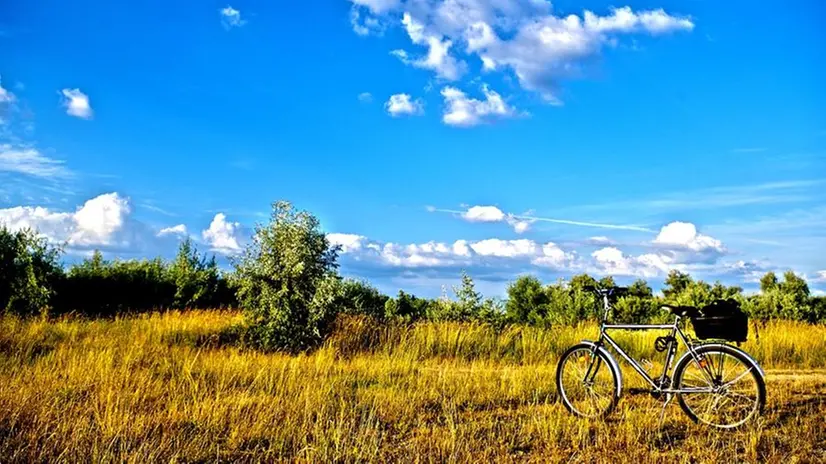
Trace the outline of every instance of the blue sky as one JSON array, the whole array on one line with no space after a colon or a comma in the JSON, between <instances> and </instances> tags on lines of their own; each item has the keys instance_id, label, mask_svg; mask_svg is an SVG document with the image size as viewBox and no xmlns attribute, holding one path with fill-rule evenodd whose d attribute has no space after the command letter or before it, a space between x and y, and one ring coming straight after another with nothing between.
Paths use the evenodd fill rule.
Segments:
<instances>
[{"instance_id":1,"label":"blue sky","mask_svg":"<svg viewBox=\"0 0 826 464\"><path fill-rule=\"evenodd\" d=\"M319 2L146 2L129 6L108 2L4 1L0 15L0 220L12 227L35 227L54 241L67 242L71 260L99 247L112 257L169 256L184 233L225 259L245 244L255 223L267 219L270 202L283 198L318 215L332 240L343 245L342 272L369 279L388 292L403 288L432 296L467 269L486 293L497 296L517 274L535 273L548 281L580 272L614 275L621 283L643 276L656 287L670 268L754 289L756 276L768 270L796 270L818 291L826 289L826 58L823 30L826 7L815 1L757 9L752 2L644 1L625 3L519 0L330 0Z\"/></svg>"}]
</instances>

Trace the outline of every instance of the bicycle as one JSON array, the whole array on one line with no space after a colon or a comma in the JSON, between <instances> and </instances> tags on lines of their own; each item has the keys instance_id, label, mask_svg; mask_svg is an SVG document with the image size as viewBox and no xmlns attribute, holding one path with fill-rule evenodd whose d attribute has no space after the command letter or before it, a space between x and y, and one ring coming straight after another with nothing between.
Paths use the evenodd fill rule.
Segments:
<instances>
[{"instance_id":1,"label":"bicycle","mask_svg":"<svg viewBox=\"0 0 826 464\"><path fill-rule=\"evenodd\" d=\"M612 300L628 293L628 288L614 287L609 289L587 288L602 300L603 309L600 324L600 335L596 342L584 340L564 351L557 365L556 382L560 397L567 410L579 417L598 418L607 416L615 409L622 393L622 373L616 360L606 347L610 345L650 386L649 392L656 398L666 397L661 414L661 421L666 407L675 395L683 412L693 421L722 429L735 429L764 412L766 393L765 374L755 359L740 348L727 343L713 342L695 342L684 333L679 324L682 318L690 317L698 340L718 339L741 342L747 338L748 326L745 314L738 308L716 315L706 308L700 309L688 306L661 305L675 316L673 324L620 324L608 323ZM670 330L670 335L656 338L655 350L667 353L662 373L655 379L608 335L608 330ZM668 374L677 352L678 338L687 350L677 361L669 378ZM721 303L715 307L727 307Z\"/></svg>"}]
</instances>

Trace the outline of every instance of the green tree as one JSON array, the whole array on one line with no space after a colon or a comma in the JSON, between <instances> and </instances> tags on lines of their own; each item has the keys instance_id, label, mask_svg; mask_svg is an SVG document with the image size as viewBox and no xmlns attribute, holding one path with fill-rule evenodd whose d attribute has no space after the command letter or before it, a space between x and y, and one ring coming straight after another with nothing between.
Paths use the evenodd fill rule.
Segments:
<instances>
[{"instance_id":1,"label":"green tree","mask_svg":"<svg viewBox=\"0 0 826 464\"><path fill-rule=\"evenodd\" d=\"M341 285L342 289L341 296L339 303L340 311L345 314L369 316L380 320L385 318L385 306L389 298L365 281L350 279L344 279Z\"/></svg>"},{"instance_id":2,"label":"green tree","mask_svg":"<svg viewBox=\"0 0 826 464\"><path fill-rule=\"evenodd\" d=\"M200 256L189 236L180 243L176 257L169 267L170 276L175 285L174 308L210 307L216 302L219 283L219 271L214 255L209 259L204 256Z\"/></svg>"},{"instance_id":3,"label":"green tree","mask_svg":"<svg viewBox=\"0 0 826 464\"><path fill-rule=\"evenodd\" d=\"M539 319L544 318L548 311L549 296L542 284L535 276L521 276L507 286L507 293L508 297L505 306L505 311L509 319L515 322L524 323L532 319Z\"/></svg>"},{"instance_id":4,"label":"green tree","mask_svg":"<svg viewBox=\"0 0 826 464\"><path fill-rule=\"evenodd\" d=\"M767 272L760 280L760 288L762 292L767 292L776 289L778 286L778 278L774 272Z\"/></svg>"},{"instance_id":5,"label":"green tree","mask_svg":"<svg viewBox=\"0 0 826 464\"><path fill-rule=\"evenodd\" d=\"M238 302L246 313L248 342L263 349L277 349L295 352L313 348L324 340L331 329L342 290L336 270L338 247L331 245L321 230L318 218L305 211L296 211L288 201L274 202L269 224L257 226L252 241L235 264Z\"/></svg>"},{"instance_id":6,"label":"green tree","mask_svg":"<svg viewBox=\"0 0 826 464\"><path fill-rule=\"evenodd\" d=\"M0 226L0 310L6 311L22 315L31 315L36 314L47 308L54 293L54 285L62 276L62 270L58 260L62 251L59 247L50 245L46 239L30 229L13 232L4 226Z\"/></svg>"},{"instance_id":7,"label":"green tree","mask_svg":"<svg viewBox=\"0 0 826 464\"><path fill-rule=\"evenodd\" d=\"M686 291L693 282L693 280L689 275L676 270L671 270L666 278L664 282L663 293L664 296L667 301L672 301L677 299L682 293Z\"/></svg>"},{"instance_id":8,"label":"green tree","mask_svg":"<svg viewBox=\"0 0 826 464\"><path fill-rule=\"evenodd\" d=\"M456 306L456 313L453 320L458 320L465 321L479 318L482 309L483 301L483 296L475 289L475 285L471 277L464 271L461 272L461 285L457 288L453 288L457 298Z\"/></svg>"},{"instance_id":9,"label":"green tree","mask_svg":"<svg viewBox=\"0 0 826 464\"><path fill-rule=\"evenodd\" d=\"M400 290L396 299L391 299L386 302L385 308L386 318L401 320L407 322L414 322L424 317L428 314L431 303L427 300L405 292Z\"/></svg>"}]
</instances>

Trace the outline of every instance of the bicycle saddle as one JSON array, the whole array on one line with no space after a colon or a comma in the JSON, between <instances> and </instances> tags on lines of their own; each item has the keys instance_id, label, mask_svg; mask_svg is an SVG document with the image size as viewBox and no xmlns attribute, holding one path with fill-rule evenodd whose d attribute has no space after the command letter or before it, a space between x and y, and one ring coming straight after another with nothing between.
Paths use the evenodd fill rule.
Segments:
<instances>
[{"instance_id":1,"label":"bicycle saddle","mask_svg":"<svg viewBox=\"0 0 826 464\"><path fill-rule=\"evenodd\" d=\"M672 313L679 316L683 317L687 316L690 317L694 317L699 315L699 311L696 307L688 306L674 305L666 304L662 304L661 307L668 310Z\"/></svg>"}]
</instances>

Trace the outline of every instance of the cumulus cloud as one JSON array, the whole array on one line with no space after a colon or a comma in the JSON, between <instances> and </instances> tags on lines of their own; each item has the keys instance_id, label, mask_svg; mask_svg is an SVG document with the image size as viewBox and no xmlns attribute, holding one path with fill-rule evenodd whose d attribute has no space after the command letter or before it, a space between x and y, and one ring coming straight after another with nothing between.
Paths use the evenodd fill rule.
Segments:
<instances>
[{"instance_id":1,"label":"cumulus cloud","mask_svg":"<svg viewBox=\"0 0 826 464\"><path fill-rule=\"evenodd\" d=\"M485 100L481 100L470 98L462 91L453 87L444 87L441 92L445 105L442 121L448 125L462 127L474 126L488 121L490 117L505 118L516 115L515 109L507 104L498 93L490 89L487 85L482 85L482 91L485 96Z\"/></svg>"},{"instance_id":2,"label":"cumulus cloud","mask_svg":"<svg viewBox=\"0 0 826 464\"><path fill-rule=\"evenodd\" d=\"M682 271L699 270L712 270L715 266L719 272L730 272L743 273L754 271L747 269L751 264L743 262L738 266L719 263L719 259L727 252L720 240L698 233L695 224L680 222L672 222L662 227L659 233L651 243L655 248L656 252L637 255L627 255L614 246L608 246L594 251L592 255L597 270L606 274L646 277L651 277L665 274L673 269ZM592 243L605 242L591 238Z\"/></svg>"},{"instance_id":3,"label":"cumulus cloud","mask_svg":"<svg viewBox=\"0 0 826 464\"><path fill-rule=\"evenodd\" d=\"M392 53L406 64L435 72L438 77L450 81L458 80L466 71L467 66L464 62L455 58L450 52L454 42L446 38L441 34L426 29L423 23L416 20L408 13L404 13L402 22L411 40L415 44L427 47L428 51L423 57L411 58L405 50L396 50Z\"/></svg>"},{"instance_id":4,"label":"cumulus cloud","mask_svg":"<svg viewBox=\"0 0 826 464\"><path fill-rule=\"evenodd\" d=\"M44 155L36 148L16 146L9 144L0 144L0 172L13 172L41 178L55 178L66 177L70 175L70 171L66 168L63 161L50 158Z\"/></svg>"},{"instance_id":5,"label":"cumulus cloud","mask_svg":"<svg viewBox=\"0 0 826 464\"><path fill-rule=\"evenodd\" d=\"M230 6L228 6L219 10L221 18L222 24L227 30L234 27L240 27L246 24L246 20L242 19L240 11Z\"/></svg>"},{"instance_id":6,"label":"cumulus cloud","mask_svg":"<svg viewBox=\"0 0 826 464\"><path fill-rule=\"evenodd\" d=\"M349 253L357 251L361 249L363 242L367 239L364 236L352 234L334 233L326 234L326 236L330 244L340 246L343 253Z\"/></svg>"},{"instance_id":7,"label":"cumulus cloud","mask_svg":"<svg viewBox=\"0 0 826 464\"><path fill-rule=\"evenodd\" d=\"M419 115L424 113L423 103L419 100L413 100L409 94L402 93L398 94L392 95L385 104L385 109L391 116L396 117L406 115Z\"/></svg>"},{"instance_id":8,"label":"cumulus cloud","mask_svg":"<svg viewBox=\"0 0 826 464\"><path fill-rule=\"evenodd\" d=\"M672 258L666 255L649 254L645 254L638 256L628 256L616 247L606 247L594 251L591 255L594 260L594 270L600 273L608 275L625 276L634 276L648 278L666 273L670 269L684 269L685 266L672 262Z\"/></svg>"},{"instance_id":9,"label":"cumulus cloud","mask_svg":"<svg viewBox=\"0 0 826 464\"><path fill-rule=\"evenodd\" d=\"M127 228L131 207L128 200L115 192L96 197L87 201L74 212L58 212L44 207L20 206L0 210L0 222L13 230L29 228L34 229L54 243L65 243L71 248L109 247L128 246L132 241L134 231Z\"/></svg>"},{"instance_id":10,"label":"cumulus cloud","mask_svg":"<svg viewBox=\"0 0 826 464\"><path fill-rule=\"evenodd\" d=\"M93 115L93 111L90 104L89 97L78 89L70 89L66 88L61 91L64 98L62 103L65 108L68 115L84 119L91 119Z\"/></svg>"},{"instance_id":11,"label":"cumulus cloud","mask_svg":"<svg viewBox=\"0 0 826 464\"><path fill-rule=\"evenodd\" d=\"M214 217L208 228L202 231L202 239L209 245L211 250L218 253L226 255L232 255L242 252L241 239L242 230L239 222L228 222L225 213L218 213Z\"/></svg>"},{"instance_id":12,"label":"cumulus cloud","mask_svg":"<svg viewBox=\"0 0 826 464\"><path fill-rule=\"evenodd\" d=\"M530 227L533 222L531 219L520 219L511 214L505 214L502 210L495 206L472 206L465 211L458 213L462 218L470 222L504 222L511 226L515 232L520 234L526 232ZM430 211L440 211L434 208Z\"/></svg>"},{"instance_id":13,"label":"cumulus cloud","mask_svg":"<svg viewBox=\"0 0 826 464\"><path fill-rule=\"evenodd\" d=\"M503 221L506 216L500 209L494 206L473 206L463 213L462 212L462 217L467 220L473 222L496 222Z\"/></svg>"},{"instance_id":14,"label":"cumulus cloud","mask_svg":"<svg viewBox=\"0 0 826 464\"><path fill-rule=\"evenodd\" d=\"M816 271L816 276L813 280L816 282L826 282L826 270Z\"/></svg>"},{"instance_id":15,"label":"cumulus cloud","mask_svg":"<svg viewBox=\"0 0 826 464\"><path fill-rule=\"evenodd\" d=\"M449 268L482 266L501 266L506 269L512 266L523 267L535 266L554 269L571 269L575 267L576 254L564 251L552 242L541 243L526 239L510 240L494 238L475 241L457 240L452 243L432 241L418 244L380 243L360 235L346 234L329 234L328 238L331 242L341 245L343 256L354 261L379 267L402 269Z\"/></svg>"},{"instance_id":16,"label":"cumulus cloud","mask_svg":"<svg viewBox=\"0 0 826 464\"><path fill-rule=\"evenodd\" d=\"M157 235L160 236L178 236L185 237L188 233L187 228L184 224L180 224L175 226L164 228L159 231Z\"/></svg>"},{"instance_id":17,"label":"cumulus cloud","mask_svg":"<svg viewBox=\"0 0 826 464\"><path fill-rule=\"evenodd\" d=\"M560 103L558 88L561 80L574 77L580 72L583 65L607 47L614 47L622 36L637 34L660 36L673 32L694 30L694 20L689 17L669 14L662 9L634 11L629 7L615 8L604 16L585 10L581 16L553 14L550 2L533 0L495 1L466 0L369 2L361 0L352 0L355 8L362 8L395 22L401 13L400 25L407 31L412 43L428 47L426 57L410 58L407 52L400 51L395 54L407 64L431 70L439 77L448 80L456 80L467 71L466 63L456 56L460 53L475 58L485 72L511 71L524 89L537 92L549 103Z\"/></svg>"},{"instance_id":18,"label":"cumulus cloud","mask_svg":"<svg viewBox=\"0 0 826 464\"><path fill-rule=\"evenodd\" d=\"M721 242L718 240L706 235L699 234L694 224L678 221L670 223L663 227L655 239L653 243L668 246L672 246L683 247L691 250L700 252L710 250L722 252L724 249Z\"/></svg>"}]
</instances>

